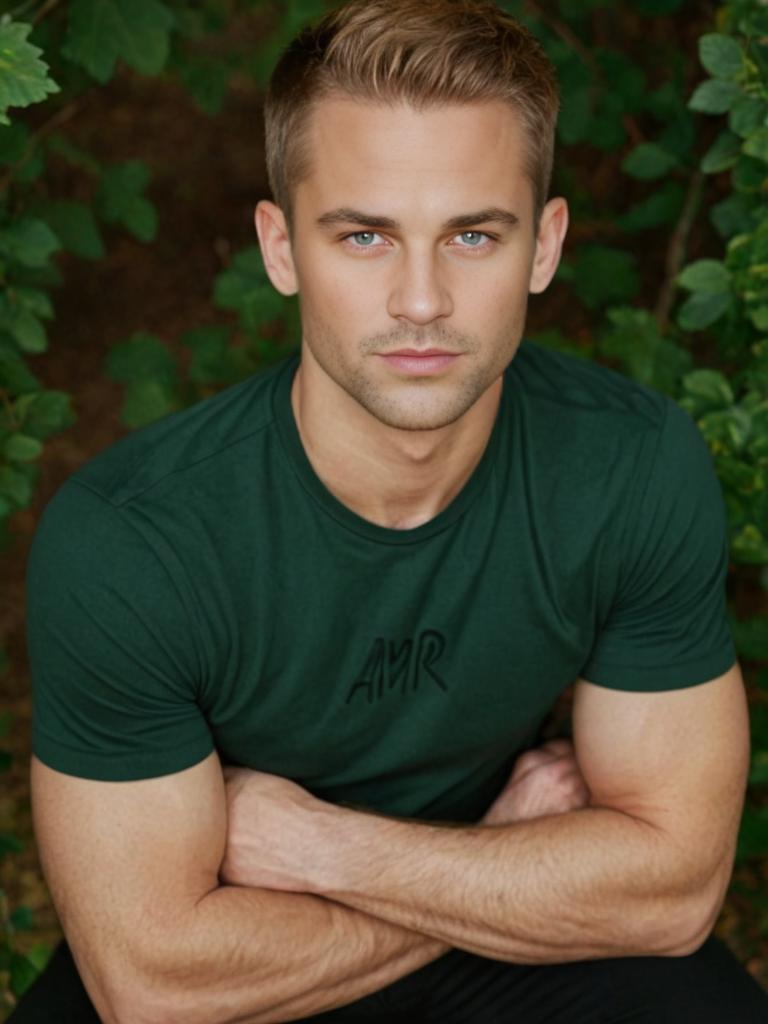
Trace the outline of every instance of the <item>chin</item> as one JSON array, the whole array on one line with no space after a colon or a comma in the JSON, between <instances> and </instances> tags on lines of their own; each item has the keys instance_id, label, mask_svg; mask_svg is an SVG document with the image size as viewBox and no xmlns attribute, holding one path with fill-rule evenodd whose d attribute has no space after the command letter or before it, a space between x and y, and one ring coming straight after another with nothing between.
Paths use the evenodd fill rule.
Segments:
<instances>
[{"instance_id":1,"label":"chin","mask_svg":"<svg viewBox=\"0 0 768 1024\"><path fill-rule=\"evenodd\" d=\"M405 403L361 401L358 397L359 404L372 416L381 423L394 429L409 431L434 431L446 427L460 419L474 403L448 403L441 405L437 403L428 408L415 406L410 407Z\"/></svg>"}]
</instances>

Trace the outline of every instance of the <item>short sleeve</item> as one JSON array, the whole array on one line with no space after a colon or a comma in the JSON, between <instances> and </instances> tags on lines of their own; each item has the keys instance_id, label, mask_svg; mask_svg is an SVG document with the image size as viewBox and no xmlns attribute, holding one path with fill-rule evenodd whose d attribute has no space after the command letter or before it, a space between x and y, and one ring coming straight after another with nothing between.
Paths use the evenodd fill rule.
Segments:
<instances>
[{"instance_id":1,"label":"short sleeve","mask_svg":"<svg viewBox=\"0 0 768 1024\"><path fill-rule=\"evenodd\" d=\"M621 513L622 530L619 545L618 583L610 611L579 677L599 685L628 691L655 691L682 688L706 682L727 672L737 659L727 617L725 585L729 561L727 520L722 491L708 447L691 416L674 401L666 397L666 410L649 466L641 466L625 495L630 507Z\"/></svg>"},{"instance_id":2,"label":"short sleeve","mask_svg":"<svg viewBox=\"0 0 768 1024\"><path fill-rule=\"evenodd\" d=\"M32 751L42 762L61 772L93 779L117 781L152 777L179 771L200 761L214 749L209 727L196 701L199 666L191 627L178 587L144 537L122 509L70 477L47 505L37 527L27 565L27 641L32 680Z\"/></svg>"}]
</instances>

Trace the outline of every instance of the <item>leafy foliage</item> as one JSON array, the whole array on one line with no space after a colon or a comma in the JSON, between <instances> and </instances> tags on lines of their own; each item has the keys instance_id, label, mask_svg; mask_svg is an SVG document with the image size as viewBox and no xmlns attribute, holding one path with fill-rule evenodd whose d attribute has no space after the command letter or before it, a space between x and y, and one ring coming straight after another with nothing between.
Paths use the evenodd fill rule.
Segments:
<instances>
[{"instance_id":1,"label":"leafy foliage","mask_svg":"<svg viewBox=\"0 0 768 1024\"><path fill-rule=\"evenodd\" d=\"M501 5L533 29L557 67L562 96L554 193L568 196L573 221L593 224L590 236L567 248L554 284L569 293L584 324L576 334L557 325L532 336L535 340L586 359L597 358L677 400L694 418L712 453L728 509L733 575L757 567L768 591L768 7L750 0L726 0L698 40L699 81L690 89L690 61L669 31L669 44L644 50L619 32L627 8L639 21L688 18L681 0L635 0L621 10L604 0L558 0L556 15L513 0ZM246 76L263 87L283 46L304 23L332 5L330 0L297 0L276 6L257 0L75 0L67 4L22 0L0 20L0 529L33 500L44 443L74 423L71 396L45 387L30 367L55 337L54 289L61 284L60 253L99 262L121 231L146 244L162 237L163 221L153 201L152 169L141 156L107 165L77 145L67 129L67 116L76 100L120 74L173 75L201 109L214 117L225 103L231 81ZM235 254L210 285L218 322L187 331L170 342L140 331L113 348L103 370L125 388L122 421L133 429L198 400L279 359L301 330L297 298L283 298L271 285L256 247ZM23 907L9 913L0 892L0 973L6 971L11 992L19 994L43 964L45 952L24 958L13 948L13 934L31 922ZM768 658L768 623L764 616L742 621L731 607L732 627L741 659L756 663ZM768 714L759 703L753 709L752 795L760 797L768 784ZM738 859L768 854L767 811L751 803L744 812ZM230 20L250 11L268 16L259 46L239 45L227 34ZM571 146L595 163L616 157L609 184L582 178L569 167ZM78 171L78 193L59 194L47 172L54 161L63 161ZM689 253L692 225L705 219L712 240ZM13 836L0 836L0 858L19 850ZM656 273L645 255L650 245L658 253ZM760 693L768 693L768 672L757 675Z\"/></svg>"},{"instance_id":2,"label":"leafy foliage","mask_svg":"<svg viewBox=\"0 0 768 1024\"><path fill-rule=\"evenodd\" d=\"M60 87L48 76L48 65L39 58L42 51L27 41L31 26L22 23L0 20L0 124L10 124L7 114L8 107L24 107L43 100L48 94L58 92Z\"/></svg>"},{"instance_id":3,"label":"leafy foliage","mask_svg":"<svg viewBox=\"0 0 768 1024\"><path fill-rule=\"evenodd\" d=\"M139 73L153 75L160 73L165 66L169 51L169 35L174 19L168 7L159 0L73 0L70 9L67 33L62 51L64 55L82 66L99 82L106 83L114 74L116 61L122 59Z\"/></svg>"}]
</instances>

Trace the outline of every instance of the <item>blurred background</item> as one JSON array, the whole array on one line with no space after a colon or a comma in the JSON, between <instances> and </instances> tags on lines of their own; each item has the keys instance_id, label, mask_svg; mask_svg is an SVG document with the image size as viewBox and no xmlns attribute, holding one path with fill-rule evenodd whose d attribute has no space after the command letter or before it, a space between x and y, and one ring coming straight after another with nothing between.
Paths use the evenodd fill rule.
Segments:
<instances>
[{"instance_id":1,"label":"blurred background","mask_svg":"<svg viewBox=\"0 0 768 1024\"><path fill-rule=\"evenodd\" d=\"M26 555L40 512L62 481L87 459L128 432L199 400L267 366L300 344L298 299L280 297L266 278L253 225L253 207L269 194L264 165L261 103L266 83L281 49L305 22L337 4L310 0L0 0L0 538L0 1021L42 968L61 933L39 866L31 825L28 782L31 712L24 625ZM768 381L768 6L755 0L726 2L567 0L499 2L535 33L556 65L563 95L552 194L566 196L572 218L560 269L545 294L530 296L527 338L602 363L671 396L693 415L713 454L728 509L731 546L728 597L731 623L748 689L752 727L752 764L733 880L715 931L765 988L768 983ZM552 717L568 714L569 692Z\"/></svg>"}]
</instances>

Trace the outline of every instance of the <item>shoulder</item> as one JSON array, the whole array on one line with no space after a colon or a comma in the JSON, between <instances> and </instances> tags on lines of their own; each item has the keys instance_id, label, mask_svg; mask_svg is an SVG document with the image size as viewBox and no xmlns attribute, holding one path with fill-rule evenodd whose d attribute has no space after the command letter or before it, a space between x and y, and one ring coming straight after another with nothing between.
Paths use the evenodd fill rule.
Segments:
<instances>
[{"instance_id":1,"label":"shoulder","mask_svg":"<svg viewBox=\"0 0 768 1024\"><path fill-rule=\"evenodd\" d=\"M672 398L601 364L523 340L505 375L505 387L509 386L513 422L538 471L549 477L592 500L594 488L599 486L606 500L623 504L638 478L647 478L660 452L660 442L666 431L697 427Z\"/></svg>"},{"instance_id":2,"label":"shoulder","mask_svg":"<svg viewBox=\"0 0 768 1024\"><path fill-rule=\"evenodd\" d=\"M626 417L640 427L644 424L651 430L661 428L672 400L659 392L616 371L587 358L582 359L570 354L541 345L529 339L523 339L516 355L507 372L518 384L519 390L531 407L540 409L551 415L553 406L557 406L562 414L602 416L606 419Z\"/></svg>"},{"instance_id":3,"label":"shoulder","mask_svg":"<svg viewBox=\"0 0 768 1024\"><path fill-rule=\"evenodd\" d=\"M151 490L190 474L194 469L223 457L243 457L242 448L270 426L273 416L272 389L280 374L289 370L296 357L291 355L265 370L187 408L134 431L102 451L81 466L69 479L104 499L113 506L123 506Z\"/></svg>"}]
</instances>

